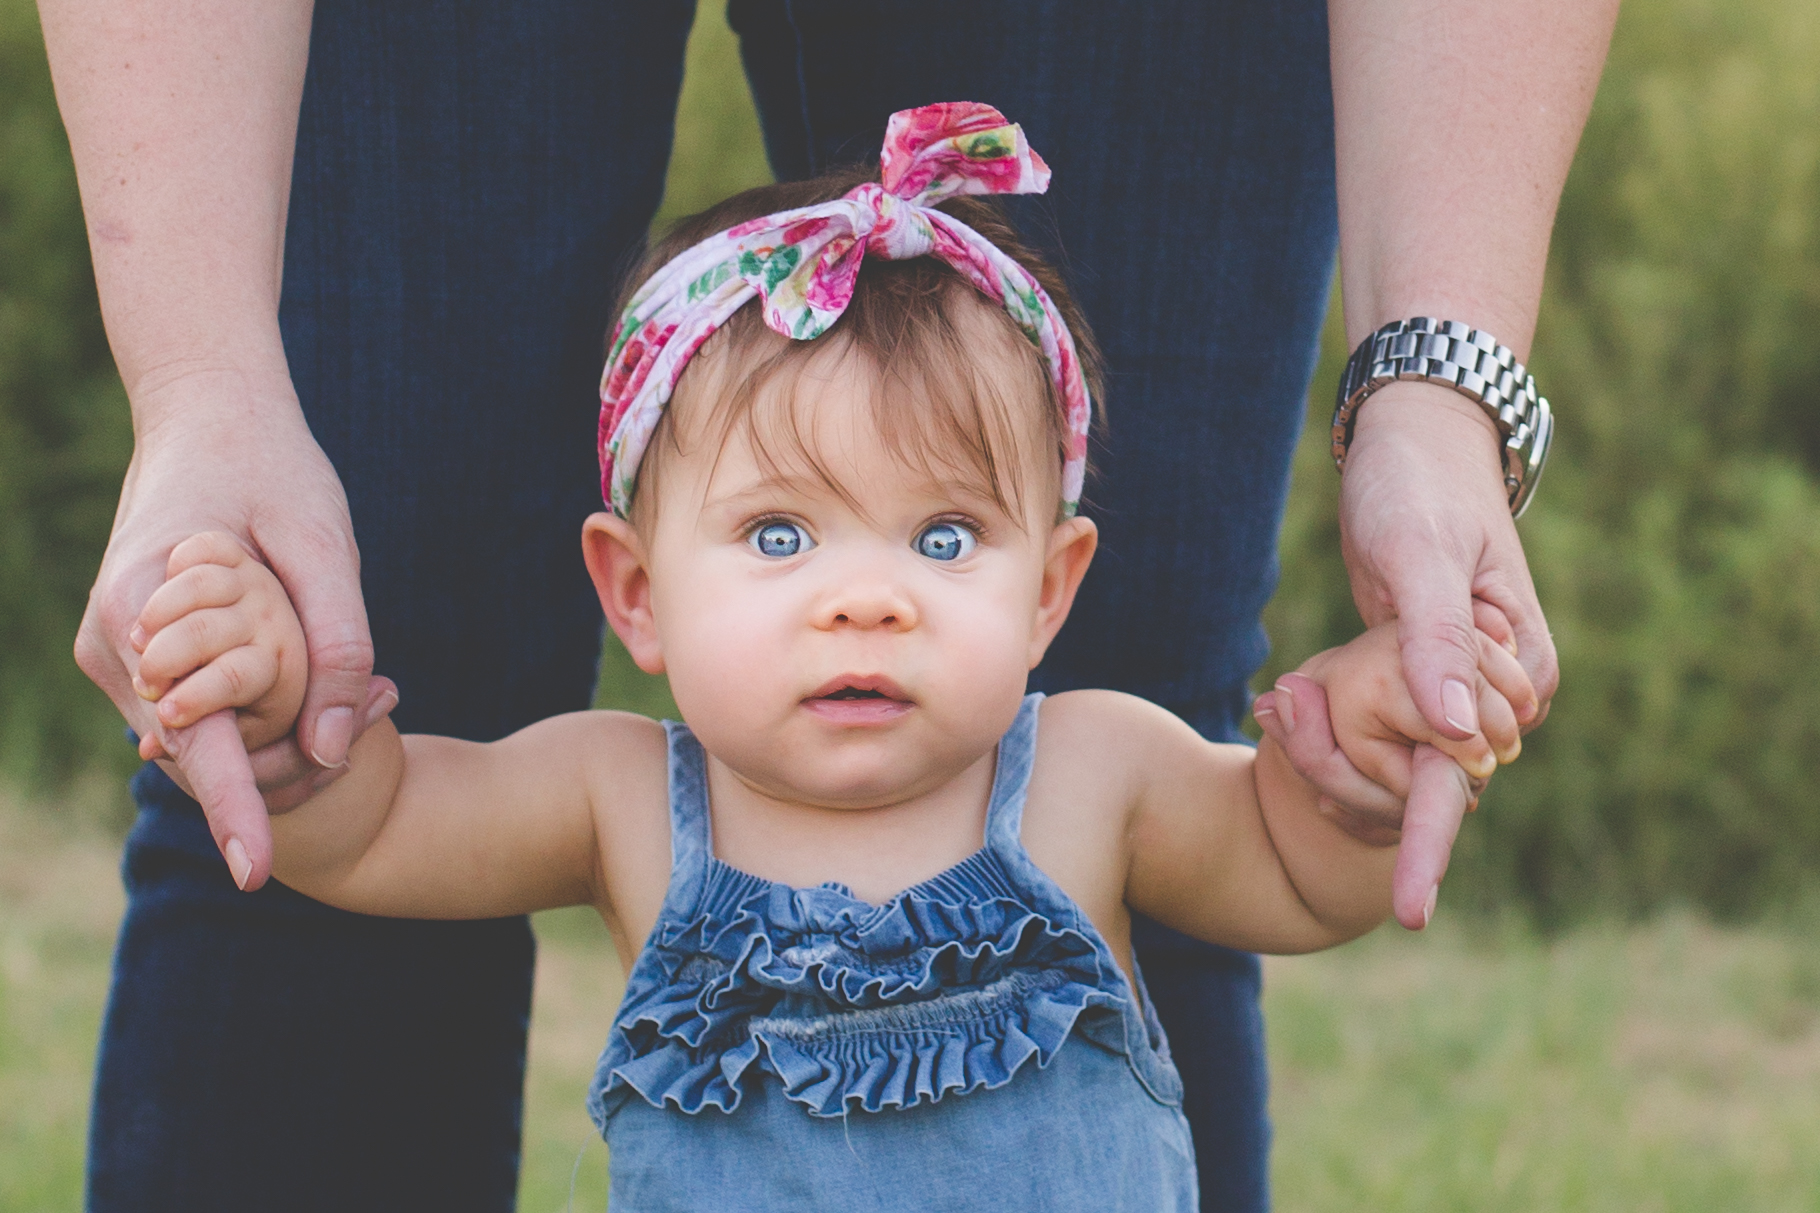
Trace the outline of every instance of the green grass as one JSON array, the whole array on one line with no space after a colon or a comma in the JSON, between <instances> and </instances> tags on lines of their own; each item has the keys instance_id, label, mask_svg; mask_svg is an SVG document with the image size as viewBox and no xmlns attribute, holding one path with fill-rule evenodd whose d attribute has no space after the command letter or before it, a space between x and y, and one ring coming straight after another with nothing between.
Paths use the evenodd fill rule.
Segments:
<instances>
[{"instance_id":1,"label":"green grass","mask_svg":"<svg viewBox=\"0 0 1820 1213\"><path fill-rule=\"evenodd\" d=\"M114 836L67 811L55 813L0 797L0 1213L79 1209L92 1059L105 997L113 938L125 899L116 870L118 846Z\"/></svg>"},{"instance_id":2,"label":"green grass","mask_svg":"<svg viewBox=\"0 0 1820 1213\"><path fill-rule=\"evenodd\" d=\"M1277 1206L1288 1213L1394 1209L1401 1212L1813 1210L1820 1201L1820 934L1794 928L1721 929L1690 915L1670 915L1639 927L1593 926L1550 940L1457 927L1444 916L1425 937L1389 929L1331 954L1268 961L1265 1000L1272 1054ZM115 837L78 810L0 799L0 1213L77 1210L92 1059L120 903ZM582 1107L585 1089L619 995L620 977L603 929L587 910L538 915L540 954L530 1047L520 1208L529 1213L563 1210L578 1155L575 1209L604 1207L606 1158Z\"/></svg>"},{"instance_id":3,"label":"green grass","mask_svg":"<svg viewBox=\"0 0 1820 1213\"><path fill-rule=\"evenodd\" d=\"M1682 1211L1816 1209L1820 1198L1820 945L1800 932L1721 930L1689 915L1669 915L1645 927L1589 927L1545 944L1526 934L1484 939L1443 925L1421 939L1390 929L1326 956L1268 962L1266 1002L1273 1060L1277 1190L1281 1209Z\"/></svg>"}]
</instances>

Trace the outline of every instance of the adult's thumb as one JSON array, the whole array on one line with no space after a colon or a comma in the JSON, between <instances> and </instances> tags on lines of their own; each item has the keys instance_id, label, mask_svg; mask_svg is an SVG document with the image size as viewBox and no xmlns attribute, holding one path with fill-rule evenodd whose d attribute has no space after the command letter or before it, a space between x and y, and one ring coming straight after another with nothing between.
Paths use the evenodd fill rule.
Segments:
<instances>
[{"instance_id":1,"label":"adult's thumb","mask_svg":"<svg viewBox=\"0 0 1820 1213\"><path fill-rule=\"evenodd\" d=\"M252 769L231 708L208 715L185 729L167 731L164 746L178 764L202 806L212 834L238 886L248 893L261 887L270 876L272 865L272 838L265 804L256 786Z\"/></svg>"},{"instance_id":2,"label":"adult's thumb","mask_svg":"<svg viewBox=\"0 0 1820 1213\"><path fill-rule=\"evenodd\" d=\"M283 579L300 618L308 651L309 679L297 731L300 747L321 767L332 768L343 763L364 722L374 654L360 587L357 558L308 574L300 574Z\"/></svg>"},{"instance_id":3,"label":"adult's thumb","mask_svg":"<svg viewBox=\"0 0 1820 1213\"><path fill-rule=\"evenodd\" d=\"M1404 675L1411 696L1427 722L1440 736L1462 741L1480 732L1476 692L1480 647L1469 580L1443 567L1430 567L1415 585L1397 588L1398 636Z\"/></svg>"}]
</instances>

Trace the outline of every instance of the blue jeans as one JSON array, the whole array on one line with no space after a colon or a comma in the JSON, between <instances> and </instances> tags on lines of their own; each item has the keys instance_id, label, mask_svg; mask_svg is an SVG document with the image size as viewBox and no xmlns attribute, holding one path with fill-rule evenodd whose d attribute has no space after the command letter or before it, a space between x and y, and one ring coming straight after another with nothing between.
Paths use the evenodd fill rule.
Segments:
<instances>
[{"instance_id":1,"label":"blue jeans","mask_svg":"<svg viewBox=\"0 0 1820 1213\"><path fill-rule=\"evenodd\" d=\"M399 727L484 740L588 702L601 623L576 547L579 520L598 505L593 439L599 364L615 283L659 201L693 0L525 0L513 6L318 0L296 159L281 318L291 369L312 427L349 491L379 666L400 685ZM790 177L874 156L888 112L938 99L986 100L1021 122L1056 173L1051 195L1019 202L1025 231L1064 266L1108 354L1110 420L1086 506L1102 527L1102 553L1037 685L1121 687L1167 705L1212 737L1232 739L1266 644L1257 618L1275 583L1275 538L1333 260L1336 227L1324 5L1312 0L732 0L773 167ZM514 1194L533 942L525 921L430 923L371 919L331 910L275 885L250 897L234 891L195 806L151 766L134 780L140 811L123 864L129 897L97 1072L89 1200L95 1210L507 1209ZM1265 1084L1256 960L1142 925L1139 955L1189 1090L1206 1210L1250 1210L1267 1206Z\"/></svg>"}]
</instances>

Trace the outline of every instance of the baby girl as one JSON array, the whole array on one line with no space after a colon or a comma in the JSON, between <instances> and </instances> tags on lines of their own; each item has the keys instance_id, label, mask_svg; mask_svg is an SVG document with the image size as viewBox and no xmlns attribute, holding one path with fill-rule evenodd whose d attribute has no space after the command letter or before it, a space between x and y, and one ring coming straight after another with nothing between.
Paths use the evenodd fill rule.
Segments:
<instances>
[{"instance_id":1,"label":"baby girl","mask_svg":"<svg viewBox=\"0 0 1820 1213\"><path fill-rule=\"evenodd\" d=\"M574 904L597 908L629 974L589 1103L611 1147L613 1209L1195 1209L1197 1185L1178 1081L1131 953L1133 911L1199 938L1259 952L1309 952L1368 932L1391 911L1396 842L1347 827L1267 736L1258 748L1210 743L1154 704L1108 691L1027 696L1027 677L1063 624L1095 553L1096 526L1079 513L1095 374L1092 340L1057 276L1021 245L987 194L1041 190L1048 170L996 110L957 103L895 116L879 174L851 173L748 192L678 227L641 267L613 345L603 392L602 463L608 510L584 521L582 550L609 623L641 669L667 674L683 724L597 711L549 719L490 745L370 728L337 783L272 821L274 875L314 898L364 914L487 918ZM271 733L288 729L301 699L301 634L277 579L229 537L203 534L181 545L143 618L142 684L175 726L230 705L252 708ZM1488 638L1482 645L1478 736L1460 743L1434 736L1404 690L1394 631L1379 627L1302 667L1324 690L1335 736L1360 767L1406 788L1412 744L1430 742L1479 778L1518 748L1516 710L1534 697L1516 659ZM223 844L243 888L264 879L264 858L235 837Z\"/></svg>"}]
</instances>

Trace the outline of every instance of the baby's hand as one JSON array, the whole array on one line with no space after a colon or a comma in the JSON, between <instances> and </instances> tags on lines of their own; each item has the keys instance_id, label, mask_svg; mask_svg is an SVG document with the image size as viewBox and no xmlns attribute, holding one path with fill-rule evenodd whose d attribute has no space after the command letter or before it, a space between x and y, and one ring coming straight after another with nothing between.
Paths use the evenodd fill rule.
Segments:
<instances>
[{"instance_id":1,"label":"baby's hand","mask_svg":"<svg viewBox=\"0 0 1820 1213\"><path fill-rule=\"evenodd\" d=\"M201 533L174 548L167 566L167 581L150 597L129 637L141 657L133 683L140 696L156 703L160 730L184 728L219 710L234 709L241 738L249 752L289 734L301 709L308 676L307 652L302 629L285 589L275 575L226 533ZM140 755L147 759L167 757L162 738L155 734L140 739Z\"/></svg>"},{"instance_id":2,"label":"baby's hand","mask_svg":"<svg viewBox=\"0 0 1820 1213\"><path fill-rule=\"evenodd\" d=\"M1395 877L1395 914L1404 925L1416 929L1427 923L1462 814L1476 805L1478 793L1498 764L1513 761L1522 748L1518 722L1536 704L1533 688L1509 647L1509 630L1501 616L1482 621L1502 634L1502 639L1480 632L1480 669L1472 707L1480 731L1462 742L1437 734L1417 709L1405 683L1394 622L1371 630L1345 646L1319 654L1257 702L1258 721L1282 744L1333 752L1332 764L1347 770L1329 773L1321 782L1362 785L1344 809L1322 798L1322 806L1343 828L1369 842L1401 842ZM1316 733L1323 746L1307 743ZM1286 724L1294 739L1280 735Z\"/></svg>"},{"instance_id":3,"label":"baby's hand","mask_svg":"<svg viewBox=\"0 0 1820 1213\"><path fill-rule=\"evenodd\" d=\"M1371 629L1344 646L1318 654L1297 671L1319 683L1325 691L1335 742L1364 776L1402 797L1408 796L1412 777L1412 746L1426 742L1453 759L1473 781L1485 781L1500 764L1514 761L1522 748L1518 709L1535 702L1535 692L1514 654L1481 631L1479 675L1474 693L1478 732L1460 742L1437 734L1417 708L1405 682L1395 621Z\"/></svg>"}]
</instances>

